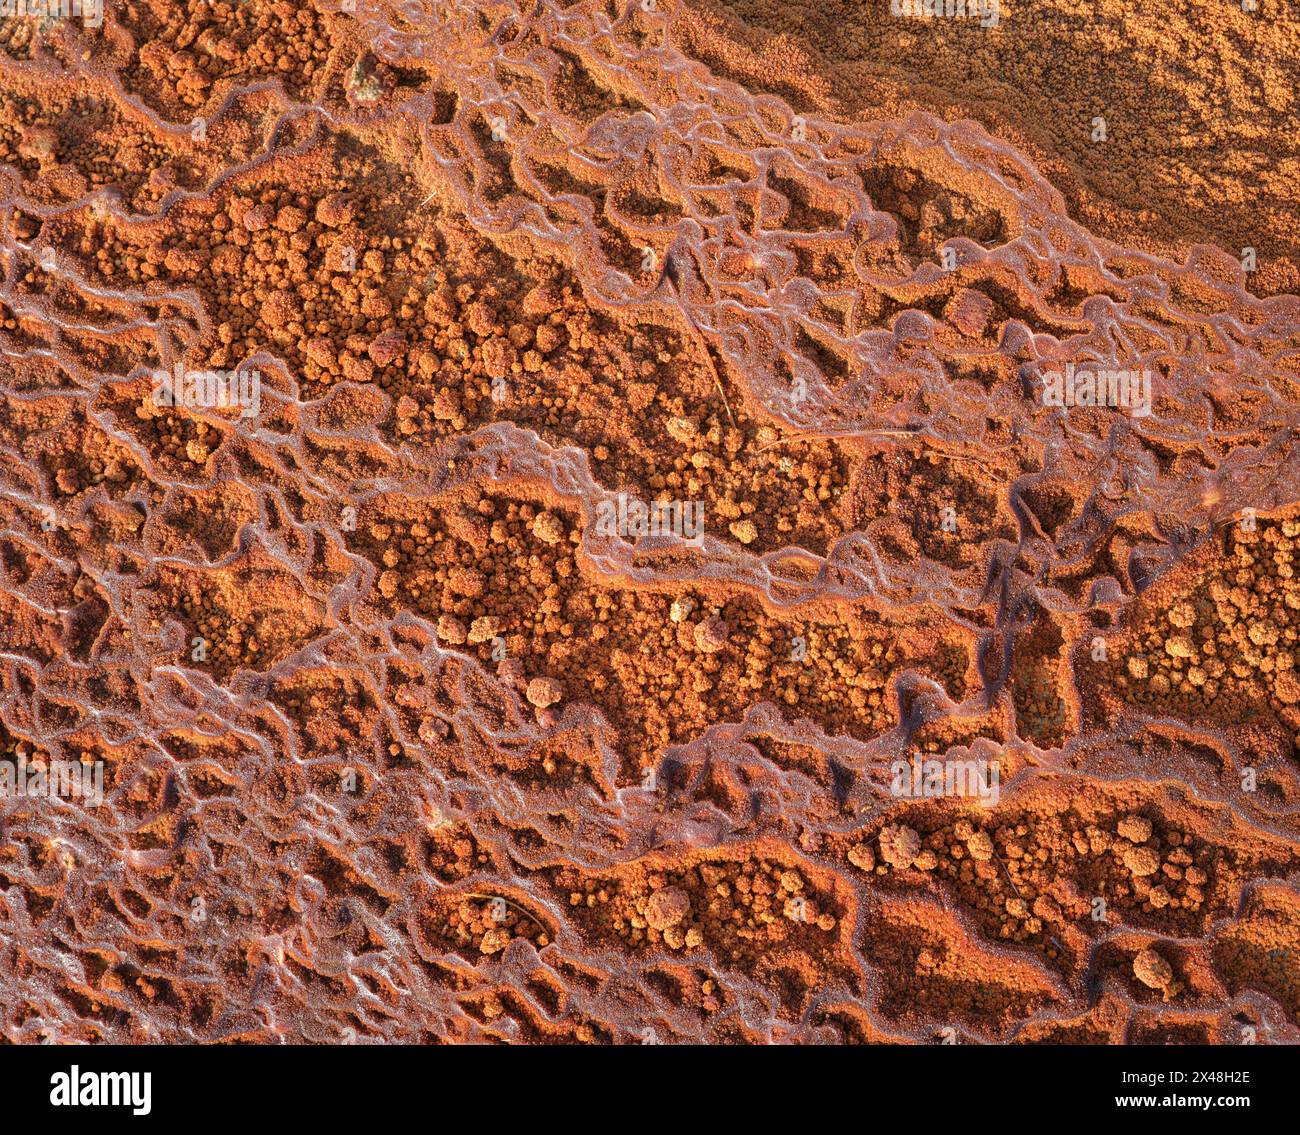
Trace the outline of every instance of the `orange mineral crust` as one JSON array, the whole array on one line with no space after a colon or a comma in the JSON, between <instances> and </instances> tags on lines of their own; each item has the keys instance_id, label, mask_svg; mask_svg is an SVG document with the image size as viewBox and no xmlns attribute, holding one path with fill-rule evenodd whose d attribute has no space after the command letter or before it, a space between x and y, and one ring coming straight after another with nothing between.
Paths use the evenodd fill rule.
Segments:
<instances>
[{"instance_id":1,"label":"orange mineral crust","mask_svg":"<svg viewBox=\"0 0 1300 1135\"><path fill-rule=\"evenodd\" d=\"M1300 79L1300 11L1291 0L982 0L970 0L971 15L957 15L959 0L937 0L954 18L925 18L926 0L690 0L671 9L680 47L730 79L786 98L795 110L866 121L924 109L950 119L972 118L1025 152L1065 197L1070 213L1102 236L1183 260L1194 243L1207 240L1234 253L1253 247L1260 261L1250 289L1257 294L1300 291L1300 206L1294 188L1300 168L1297 84Z\"/></svg>"},{"instance_id":2,"label":"orange mineral crust","mask_svg":"<svg viewBox=\"0 0 1300 1135\"><path fill-rule=\"evenodd\" d=\"M1003 3L996 26L857 5L658 0L105 3L101 16L0 16L0 1036L15 1043L1283 1043L1300 1041L1300 312L1289 102L1296 29L1269 0L1247 13Z\"/></svg>"}]
</instances>

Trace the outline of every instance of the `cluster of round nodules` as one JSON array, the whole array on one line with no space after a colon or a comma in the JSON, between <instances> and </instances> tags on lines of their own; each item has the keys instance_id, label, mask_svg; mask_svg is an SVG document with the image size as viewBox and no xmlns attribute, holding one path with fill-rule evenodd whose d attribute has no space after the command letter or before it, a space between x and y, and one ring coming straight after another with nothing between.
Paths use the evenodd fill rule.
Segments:
<instances>
[{"instance_id":1,"label":"cluster of round nodules","mask_svg":"<svg viewBox=\"0 0 1300 1135\"><path fill-rule=\"evenodd\" d=\"M497 501L484 497L459 520L469 540L460 538L429 521L388 518L364 528L361 536L382 568L376 584L380 597L424 612L434 619L439 642L450 647L474 646L508 686L523 694L544 725L554 724L554 707L566 697L565 683L551 673L528 674L524 659L537 656L529 641L541 635L573 640L576 626L562 617L562 582L575 573L573 554L581 536L560 513L525 502ZM525 575L518 574L521 560L529 566Z\"/></svg>"},{"instance_id":2,"label":"cluster of round nodules","mask_svg":"<svg viewBox=\"0 0 1300 1135\"><path fill-rule=\"evenodd\" d=\"M782 625L765 614L757 604L684 593L668 598L649 592L607 590L589 585L576 566L582 531L562 510L525 501L484 497L472 503L446 504L418 519L385 514L377 523L361 523L354 539L357 549L380 568L375 588L380 599L422 613L434 623L439 643L450 648L472 647L506 685L528 701L544 728L555 723L563 700L586 691L621 723L628 720L648 737L635 758L706 726L721 713L740 712L746 699L769 697L819 710L836 727L885 727L890 711L886 695L887 677L901 655L895 643L864 641L851 625L838 620ZM607 704L603 694L618 691L617 704ZM796 661L795 642L807 649Z\"/></svg>"},{"instance_id":3,"label":"cluster of round nodules","mask_svg":"<svg viewBox=\"0 0 1300 1135\"><path fill-rule=\"evenodd\" d=\"M1158 832L1148 817L1131 812L1118 817L1113 828L1087 823L1072 815L1026 816L1019 821L983 826L964 816L923 835L908 824L886 824L879 833L875 847L863 840L846 849L848 862L867 875L886 876L912 871L943 877L955 886L964 903L978 910L1000 938L1028 942L1049 934L1052 926L1070 922L1088 927L1094 915L1094 895L1122 909L1151 915L1180 912L1196 915L1205 903L1211 856L1190 837L1174 829ZM1049 940L1043 948L1053 958L1060 952Z\"/></svg>"},{"instance_id":4,"label":"cluster of round nodules","mask_svg":"<svg viewBox=\"0 0 1300 1135\"><path fill-rule=\"evenodd\" d=\"M97 485L106 483L118 492L138 482L139 467L129 454L112 444L104 445L83 443L77 452L69 452L65 463L54 470L55 486L61 494L71 496ZM166 446L175 452L184 452L187 443L178 438Z\"/></svg>"},{"instance_id":5,"label":"cluster of round nodules","mask_svg":"<svg viewBox=\"0 0 1300 1135\"><path fill-rule=\"evenodd\" d=\"M149 450L154 454L165 454L173 460L184 461L196 466L202 466L224 439L221 431L207 422L194 419L183 412L158 406L149 394L136 407L134 413L153 440ZM127 479L124 473L119 472L116 479L123 482Z\"/></svg>"},{"instance_id":6,"label":"cluster of round nodules","mask_svg":"<svg viewBox=\"0 0 1300 1135\"><path fill-rule=\"evenodd\" d=\"M329 17L310 6L229 3L176 6L149 13L149 33L139 45L139 66L156 79L166 97L192 110L204 106L216 83L231 77L246 83L259 78L276 78L295 90L324 72L333 49Z\"/></svg>"},{"instance_id":7,"label":"cluster of round nodules","mask_svg":"<svg viewBox=\"0 0 1300 1135\"><path fill-rule=\"evenodd\" d=\"M1199 861L1206 858L1190 837L1176 830L1169 830L1157 835L1150 820L1143 816L1130 814L1119 819L1115 837L1111 838L1101 829L1089 828L1085 833L1090 851L1102 850L1121 863L1130 876L1128 887L1120 892L1121 897L1139 906L1146 913L1168 909L1198 911L1205 900L1205 887L1210 879L1206 867ZM1084 840L1076 837L1076 847L1081 846Z\"/></svg>"},{"instance_id":8,"label":"cluster of round nodules","mask_svg":"<svg viewBox=\"0 0 1300 1135\"><path fill-rule=\"evenodd\" d=\"M559 370L558 362L565 351L578 350L588 334L586 324L574 313L575 301L570 291L549 283L537 284L519 300L506 296L491 282L453 284L444 270L434 267L428 274L429 294L408 288L398 312L410 335L406 375L411 385L403 392L396 405L397 433L406 436L443 436L527 402L548 417L547 425L558 425L557 413L568 403L542 389L549 369ZM391 351L382 344L370 353L371 361L382 367L401 362L408 349L406 338Z\"/></svg>"},{"instance_id":9,"label":"cluster of round nodules","mask_svg":"<svg viewBox=\"0 0 1300 1135\"><path fill-rule=\"evenodd\" d=\"M148 24L144 34L129 15L119 14L139 45L130 66L145 102L159 109L163 119L202 122L196 116L226 79L246 83L265 78L285 83L290 90L304 89L324 74L336 46L327 24L333 19L309 6L235 3L174 6L134 16ZM171 190L194 187L195 172L182 187L185 172L198 160L228 157L220 145L191 131L197 153L178 161L177 147L163 146L153 132L139 127L134 117L116 113L101 117L117 108L93 98L95 129L75 129L87 116L85 91L68 106L51 90L52 104L43 99L40 116L43 121L74 124L75 144L44 124L23 129L10 162L28 174L58 167L64 195L70 200L104 184L119 186L133 210L145 212ZM11 34L22 27L34 32L44 21L7 20L0 22L0 40L9 56L22 57L16 49L24 37ZM0 109L0 119L22 123L28 99ZM9 147L0 143L0 160L10 159Z\"/></svg>"},{"instance_id":10,"label":"cluster of round nodules","mask_svg":"<svg viewBox=\"0 0 1300 1135\"><path fill-rule=\"evenodd\" d=\"M722 427L716 420L703 429L691 418L678 414L667 419L667 433L690 452L675 461L675 475L667 479L665 488L684 489L689 497L709 499L710 512L718 516L733 539L748 547L763 537L787 541L793 533L808 525L847 484L847 470L841 457L829 449L807 451L797 457L779 447L780 435L771 426L763 425L754 430Z\"/></svg>"},{"instance_id":11,"label":"cluster of round nodules","mask_svg":"<svg viewBox=\"0 0 1300 1135\"><path fill-rule=\"evenodd\" d=\"M489 856L478 847L468 826L462 823L445 822L434 827L429 854L429 865L445 883L458 882L477 869L489 864Z\"/></svg>"},{"instance_id":12,"label":"cluster of round nodules","mask_svg":"<svg viewBox=\"0 0 1300 1135\"><path fill-rule=\"evenodd\" d=\"M526 939L540 949L549 943L550 939L545 927L536 918L500 897L476 897L453 904L441 926L444 939L455 948L474 951L484 956L501 953L515 937Z\"/></svg>"},{"instance_id":13,"label":"cluster of round nodules","mask_svg":"<svg viewBox=\"0 0 1300 1135\"><path fill-rule=\"evenodd\" d=\"M550 322L548 291L529 310L544 308L522 322L504 322L491 301L501 302L496 284L450 286L437 243L423 236L368 233L361 225L357 194L340 188L318 195L268 185L233 193L223 202L194 207L199 215L181 214L171 236L145 239L106 221L91 248L103 276L141 283L156 279L179 285L201 284L212 308L216 337L204 367L226 368L267 345L285 357L306 385L317 388L344 381L377 384L397 396L395 428L400 435L452 433L490 416L496 396L494 381L516 381L538 372L569 337Z\"/></svg>"},{"instance_id":14,"label":"cluster of round nodules","mask_svg":"<svg viewBox=\"0 0 1300 1135\"><path fill-rule=\"evenodd\" d=\"M264 660L266 644L259 636L263 620L255 614L238 616L208 607L200 597L184 595L177 601L176 608L203 643L196 645L191 641L187 646L190 660L217 673L226 673L241 667L255 668ZM150 622L151 630L159 631L163 622L155 617Z\"/></svg>"},{"instance_id":15,"label":"cluster of round nodules","mask_svg":"<svg viewBox=\"0 0 1300 1135\"><path fill-rule=\"evenodd\" d=\"M1147 629L1138 632L1116 682L1131 702L1144 703L1177 699L1235 720L1250 712L1260 700L1259 690L1268 689L1270 705L1300 742L1300 581L1294 568L1300 551L1300 519L1234 531L1232 551L1214 569L1200 574L1191 588L1171 601Z\"/></svg>"},{"instance_id":16,"label":"cluster of round nodules","mask_svg":"<svg viewBox=\"0 0 1300 1135\"><path fill-rule=\"evenodd\" d=\"M589 910L595 915L599 927L634 947L663 946L676 952L704 946L731 961L782 939L801 928L830 932L840 924L825 898L817 897L802 872L770 860L705 862L684 869L653 871L642 878L584 880L568 893L571 907Z\"/></svg>"},{"instance_id":17,"label":"cluster of round nodules","mask_svg":"<svg viewBox=\"0 0 1300 1135\"><path fill-rule=\"evenodd\" d=\"M724 617L724 606L686 594L671 600L668 619L675 626L677 643L683 649L705 655L717 655L733 642L742 649L745 671L738 681L738 688L767 694L777 677L783 678L774 696L790 705L811 701L847 701L852 708L874 718L885 708L884 689L889 671L902 657L897 645L879 642L853 643L846 627L796 624L780 635L775 627L741 628ZM697 684L697 692L706 692L711 686ZM774 670L774 663L788 671Z\"/></svg>"}]
</instances>

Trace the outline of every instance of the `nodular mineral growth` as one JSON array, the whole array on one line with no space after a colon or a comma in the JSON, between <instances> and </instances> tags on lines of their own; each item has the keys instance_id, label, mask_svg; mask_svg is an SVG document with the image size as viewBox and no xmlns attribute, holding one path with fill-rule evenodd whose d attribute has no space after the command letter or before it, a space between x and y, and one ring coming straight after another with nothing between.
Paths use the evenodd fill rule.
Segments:
<instances>
[{"instance_id":1,"label":"nodular mineral growth","mask_svg":"<svg viewBox=\"0 0 1300 1135\"><path fill-rule=\"evenodd\" d=\"M1245 266L1203 244L1178 259L1123 245L1082 224L1024 151L969 118L835 116L726 74L746 45L690 56L697 4L546 1L107 3L101 14L15 14L0 20L0 443L0 1021L10 1041L660 1043L982 1041L1296 1041L1300 1000L1296 735L1300 731L1297 411L1300 299L1253 294Z\"/></svg>"}]
</instances>

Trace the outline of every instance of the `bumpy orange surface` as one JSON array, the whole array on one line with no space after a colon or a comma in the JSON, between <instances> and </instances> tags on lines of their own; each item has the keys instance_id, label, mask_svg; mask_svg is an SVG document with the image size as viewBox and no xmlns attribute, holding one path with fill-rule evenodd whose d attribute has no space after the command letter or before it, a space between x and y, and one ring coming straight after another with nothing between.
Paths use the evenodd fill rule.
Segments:
<instances>
[{"instance_id":1,"label":"bumpy orange surface","mask_svg":"<svg viewBox=\"0 0 1300 1135\"><path fill-rule=\"evenodd\" d=\"M773 1042L1276 1043L1300 1039L1300 460L1300 305L1294 218L1293 23L1277 10L1119 14L1124 5L1003 4L997 26L890 16L888 5L649 0L108 3L102 19L0 19L0 1035L14 1042ZM1101 372L1101 397L1051 397L1052 383Z\"/></svg>"}]
</instances>

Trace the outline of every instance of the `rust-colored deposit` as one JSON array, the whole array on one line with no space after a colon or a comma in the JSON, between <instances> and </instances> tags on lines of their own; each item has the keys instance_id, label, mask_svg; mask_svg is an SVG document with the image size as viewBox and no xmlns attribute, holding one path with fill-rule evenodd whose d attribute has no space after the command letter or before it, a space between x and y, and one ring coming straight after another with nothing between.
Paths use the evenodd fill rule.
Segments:
<instances>
[{"instance_id":1,"label":"rust-colored deposit","mask_svg":"<svg viewBox=\"0 0 1300 1135\"><path fill-rule=\"evenodd\" d=\"M1280 1043L1300 1040L1300 280L1295 193L1295 25L1278 4L1147 6L1004 2L997 20L892 16L889 4L667 0L107 3L102 18L0 17L0 1035L11 1042L1024 1043Z\"/></svg>"}]
</instances>

